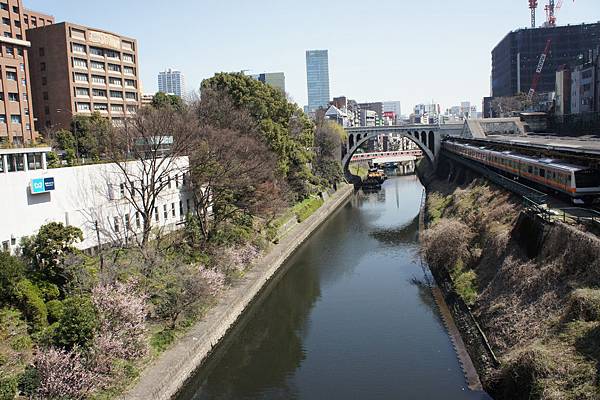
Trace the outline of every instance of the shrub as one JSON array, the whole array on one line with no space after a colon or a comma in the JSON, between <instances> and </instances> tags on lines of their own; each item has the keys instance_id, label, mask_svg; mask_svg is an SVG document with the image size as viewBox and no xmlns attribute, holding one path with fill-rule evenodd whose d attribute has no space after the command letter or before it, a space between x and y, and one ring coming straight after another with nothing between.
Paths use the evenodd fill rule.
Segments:
<instances>
[{"instance_id":1,"label":"shrub","mask_svg":"<svg viewBox=\"0 0 600 400\"><path fill-rule=\"evenodd\" d=\"M459 295L468 305L472 305L477 300L477 276L474 270L466 270L462 261L460 259L451 271L451 275L454 284L454 288Z\"/></svg>"},{"instance_id":2,"label":"shrub","mask_svg":"<svg viewBox=\"0 0 600 400\"><path fill-rule=\"evenodd\" d=\"M30 326L33 331L38 331L44 328L47 324L47 310L43 300L41 290L28 279L23 279L18 282L15 288L15 294L19 307L22 311L28 321Z\"/></svg>"},{"instance_id":3,"label":"shrub","mask_svg":"<svg viewBox=\"0 0 600 400\"><path fill-rule=\"evenodd\" d=\"M159 352L163 352L172 344L176 337L174 330L170 329L163 329L153 335L150 341L152 348Z\"/></svg>"},{"instance_id":4,"label":"shrub","mask_svg":"<svg viewBox=\"0 0 600 400\"><path fill-rule=\"evenodd\" d=\"M568 314L570 318L585 321L600 321L600 290L594 289L577 289L570 294L570 301Z\"/></svg>"},{"instance_id":5,"label":"shrub","mask_svg":"<svg viewBox=\"0 0 600 400\"><path fill-rule=\"evenodd\" d=\"M63 313L58 323L54 338L54 343L58 346L68 349L72 349L76 346L86 349L90 347L97 327L97 313L91 298L83 296L73 296L64 300L63 305Z\"/></svg>"},{"instance_id":6,"label":"shrub","mask_svg":"<svg viewBox=\"0 0 600 400\"><path fill-rule=\"evenodd\" d=\"M48 313L48 320L51 324L60 320L64 312L64 307L62 302L58 300L52 300L48 302L47 301L46 305Z\"/></svg>"},{"instance_id":7,"label":"shrub","mask_svg":"<svg viewBox=\"0 0 600 400\"><path fill-rule=\"evenodd\" d=\"M18 377L14 376L7 377L0 377L0 400L14 400L17 393L18 387Z\"/></svg>"},{"instance_id":8,"label":"shrub","mask_svg":"<svg viewBox=\"0 0 600 400\"><path fill-rule=\"evenodd\" d=\"M423 232L420 237L421 247L421 253L429 265L434 268L450 268L456 265L460 260L464 261L469 259L469 246L475 235L467 225L455 219L451 219L441 218L437 224Z\"/></svg>"}]
</instances>

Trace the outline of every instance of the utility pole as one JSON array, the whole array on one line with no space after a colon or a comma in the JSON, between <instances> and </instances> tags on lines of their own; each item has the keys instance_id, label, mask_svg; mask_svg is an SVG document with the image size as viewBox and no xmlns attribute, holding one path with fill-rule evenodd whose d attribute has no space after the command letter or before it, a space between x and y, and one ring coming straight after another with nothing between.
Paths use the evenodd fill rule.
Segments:
<instances>
[{"instance_id":1,"label":"utility pole","mask_svg":"<svg viewBox=\"0 0 600 400\"><path fill-rule=\"evenodd\" d=\"M94 225L96 233L98 246L98 250L100 257L100 268L101 276L103 276L104 268L104 259L102 249L102 243L100 238L100 234L99 227L97 219L94 223Z\"/></svg>"}]
</instances>

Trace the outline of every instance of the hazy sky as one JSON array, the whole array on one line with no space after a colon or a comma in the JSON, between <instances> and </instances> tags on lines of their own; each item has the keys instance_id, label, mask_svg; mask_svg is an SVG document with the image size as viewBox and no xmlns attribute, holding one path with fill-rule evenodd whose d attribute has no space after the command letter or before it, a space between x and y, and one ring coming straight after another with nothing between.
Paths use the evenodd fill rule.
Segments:
<instances>
[{"instance_id":1,"label":"hazy sky","mask_svg":"<svg viewBox=\"0 0 600 400\"><path fill-rule=\"evenodd\" d=\"M489 93L491 50L509 31L529 25L529 12L526 0L431 0L427 1L387 0L368 1L360 0L269 0L24 0L25 7L53 14L58 22L69 21L133 37L138 40L140 52L140 72L144 92L155 92L157 88L156 76L159 71L170 67L185 72L188 91L197 90L202 80L220 71L285 72L287 89L292 98L302 106L307 103L305 49L329 49L331 96L345 95L359 101L400 100L406 115L416 103L436 101L446 108L467 99L481 108L481 98ZM558 16L560 25L600 21L600 0L566 0ZM547 0L541 0L537 19L541 23L545 17L543 7Z\"/></svg>"}]
</instances>

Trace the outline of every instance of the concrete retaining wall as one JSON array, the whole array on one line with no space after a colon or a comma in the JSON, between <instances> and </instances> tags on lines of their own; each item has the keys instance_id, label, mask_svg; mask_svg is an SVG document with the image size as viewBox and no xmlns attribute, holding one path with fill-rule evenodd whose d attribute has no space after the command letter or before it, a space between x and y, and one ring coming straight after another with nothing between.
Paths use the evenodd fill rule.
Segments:
<instances>
[{"instance_id":1,"label":"concrete retaining wall","mask_svg":"<svg viewBox=\"0 0 600 400\"><path fill-rule=\"evenodd\" d=\"M311 216L293 229L264 257L256 263L235 286L227 290L203 320L198 323L170 349L165 352L151 365L145 370L134 388L120 398L124 400L167 400L172 398L186 382L189 377L205 362L215 345L219 343L234 326L268 282L273 278L286 260L312 233L348 199L353 192L352 185L340 185L338 191L330 197L326 203Z\"/></svg>"}]
</instances>

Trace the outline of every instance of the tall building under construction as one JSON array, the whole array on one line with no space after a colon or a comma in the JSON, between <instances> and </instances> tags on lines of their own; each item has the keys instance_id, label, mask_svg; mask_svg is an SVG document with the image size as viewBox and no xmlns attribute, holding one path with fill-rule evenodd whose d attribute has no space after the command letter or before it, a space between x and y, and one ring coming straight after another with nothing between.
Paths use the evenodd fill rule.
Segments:
<instances>
[{"instance_id":1,"label":"tall building under construction","mask_svg":"<svg viewBox=\"0 0 600 400\"><path fill-rule=\"evenodd\" d=\"M533 78L541 56L550 39L550 49L538 83L537 92L551 92L555 90L556 71L563 65L571 65L589 58L591 53L600 47L600 23L586 24L516 30L508 34L492 51L492 79L491 84L493 97L512 96L520 92L527 93L531 87Z\"/></svg>"}]
</instances>

